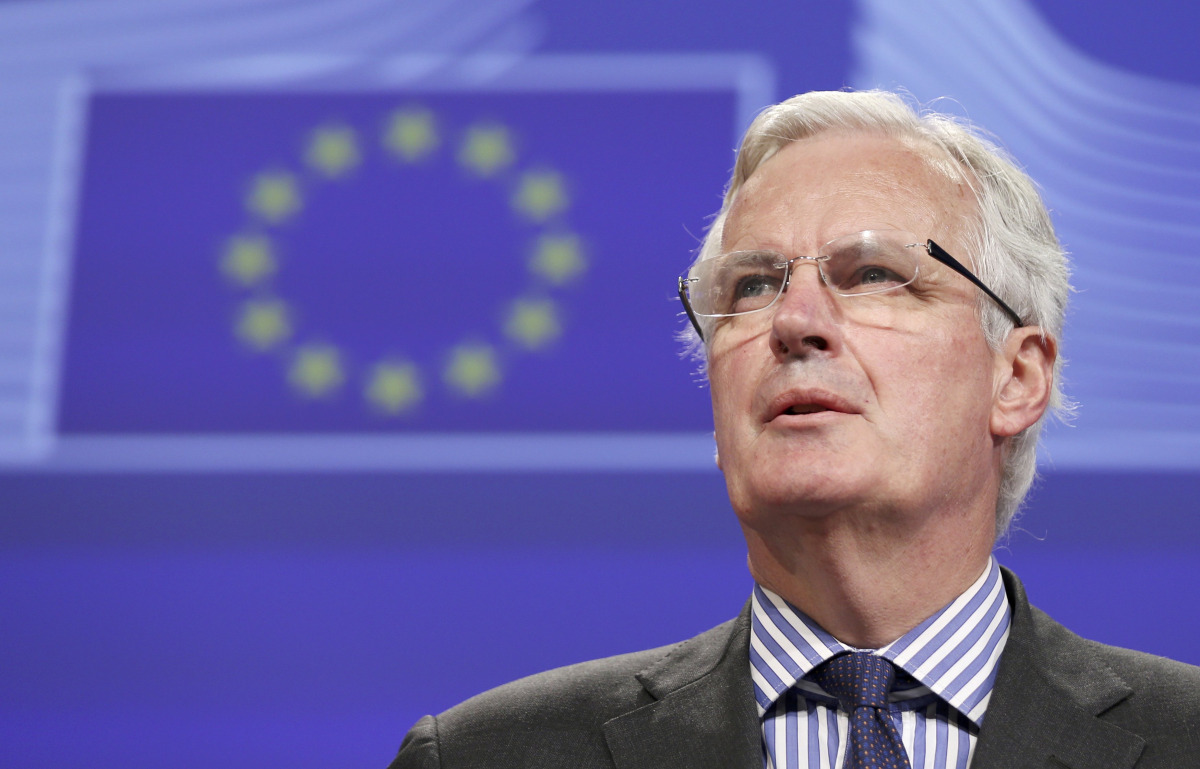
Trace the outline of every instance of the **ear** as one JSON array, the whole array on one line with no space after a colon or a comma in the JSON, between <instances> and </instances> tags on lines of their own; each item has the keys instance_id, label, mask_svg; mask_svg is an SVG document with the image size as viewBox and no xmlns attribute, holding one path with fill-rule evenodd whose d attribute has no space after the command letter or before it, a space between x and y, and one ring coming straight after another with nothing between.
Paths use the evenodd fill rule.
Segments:
<instances>
[{"instance_id":1,"label":"ear","mask_svg":"<svg viewBox=\"0 0 1200 769\"><path fill-rule=\"evenodd\" d=\"M1007 437L1015 435L1037 422L1048 407L1053 386L1054 365L1057 355L1057 342L1053 337L1043 334L1042 329L1036 326L1016 328L1009 336L1002 350L997 353L993 405L990 427L994 436Z\"/></svg>"}]
</instances>

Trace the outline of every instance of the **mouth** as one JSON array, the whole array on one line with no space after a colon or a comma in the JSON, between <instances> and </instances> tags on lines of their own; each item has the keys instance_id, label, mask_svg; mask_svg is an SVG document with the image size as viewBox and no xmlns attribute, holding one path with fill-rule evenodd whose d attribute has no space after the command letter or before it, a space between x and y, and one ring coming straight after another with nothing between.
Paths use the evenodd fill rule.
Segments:
<instances>
[{"instance_id":1,"label":"mouth","mask_svg":"<svg viewBox=\"0 0 1200 769\"><path fill-rule=\"evenodd\" d=\"M826 413L852 414L857 412L850 402L835 394L819 390L808 390L798 391L794 390L781 394L773 399L765 414L767 423L782 417L798 417Z\"/></svg>"}]
</instances>

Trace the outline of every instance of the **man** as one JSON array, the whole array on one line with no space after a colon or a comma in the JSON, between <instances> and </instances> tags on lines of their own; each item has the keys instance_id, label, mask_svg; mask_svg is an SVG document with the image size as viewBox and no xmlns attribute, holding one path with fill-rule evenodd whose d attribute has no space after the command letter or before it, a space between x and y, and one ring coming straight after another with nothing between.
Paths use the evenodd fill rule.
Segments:
<instances>
[{"instance_id":1,"label":"man","mask_svg":"<svg viewBox=\"0 0 1200 769\"><path fill-rule=\"evenodd\" d=\"M414 726L393 767L859 767L1172 767L1200 762L1200 669L1079 639L1027 604L1021 584L989 555L1032 482L1038 431L1048 410L1065 407L1057 386L1058 350L1068 288L1066 261L1032 182L991 145L943 115L918 115L891 93L836 93L801 95L764 111L747 132L721 210L679 291L709 369L719 466L747 541L755 591L739 618L679 645L559 669L501 687Z\"/></svg>"}]
</instances>

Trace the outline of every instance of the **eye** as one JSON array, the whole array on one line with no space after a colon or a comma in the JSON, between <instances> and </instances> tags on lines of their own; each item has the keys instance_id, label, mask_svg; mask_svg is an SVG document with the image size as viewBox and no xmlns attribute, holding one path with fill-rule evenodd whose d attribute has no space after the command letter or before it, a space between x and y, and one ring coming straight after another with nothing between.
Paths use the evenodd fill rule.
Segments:
<instances>
[{"instance_id":1,"label":"eye","mask_svg":"<svg viewBox=\"0 0 1200 769\"><path fill-rule=\"evenodd\" d=\"M771 303L780 292L782 281L781 276L775 274L759 272L743 273L735 283L730 294L731 306L728 311L733 314L751 312L764 308Z\"/></svg>"},{"instance_id":2,"label":"eye","mask_svg":"<svg viewBox=\"0 0 1200 769\"><path fill-rule=\"evenodd\" d=\"M843 294L868 294L886 291L910 284L915 276L915 264L905 255L873 249L871 253L849 250L835 254L821 265L827 282L834 291Z\"/></svg>"},{"instance_id":3,"label":"eye","mask_svg":"<svg viewBox=\"0 0 1200 769\"><path fill-rule=\"evenodd\" d=\"M868 265L858 269L851 277L847 288L859 287L871 289L884 288L891 286L900 286L908 281L887 267L876 265Z\"/></svg>"},{"instance_id":4,"label":"eye","mask_svg":"<svg viewBox=\"0 0 1200 769\"><path fill-rule=\"evenodd\" d=\"M735 252L701 263L706 295L705 306L713 308L713 314L740 314L762 309L771 304L780 293L787 270L786 263L782 263L780 255L769 252Z\"/></svg>"},{"instance_id":5,"label":"eye","mask_svg":"<svg viewBox=\"0 0 1200 769\"><path fill-rule=\"evenodd\" d=\"M764 296L772 296L779 292L780 281L777 276L765 274L744 275L738 282L733 293L735 301L750 300Z\"/></svg>"}]
</instances>

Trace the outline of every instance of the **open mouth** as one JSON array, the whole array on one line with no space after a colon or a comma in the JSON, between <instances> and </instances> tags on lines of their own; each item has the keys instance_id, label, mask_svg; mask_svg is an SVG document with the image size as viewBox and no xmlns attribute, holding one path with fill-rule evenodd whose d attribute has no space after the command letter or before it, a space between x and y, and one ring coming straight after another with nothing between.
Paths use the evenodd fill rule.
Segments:
<instances>
[{"instance_id":1,"label":"open mouth","mask_svg":"<svg viewBox=\"0 0 1200 769\"><path fill-rule=\"evenodd\" d=\"M768 403L768 407L762 412L765 423L780 417L795 417L822 414L852 414L858 411L853 402L835 393L817 388L794 388L780 393ZM795 425L808 424L807 420L796 420Z\"/></svg>"}]
</instances>

